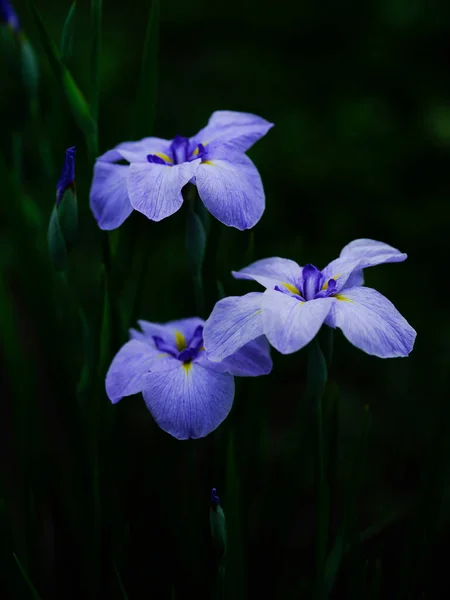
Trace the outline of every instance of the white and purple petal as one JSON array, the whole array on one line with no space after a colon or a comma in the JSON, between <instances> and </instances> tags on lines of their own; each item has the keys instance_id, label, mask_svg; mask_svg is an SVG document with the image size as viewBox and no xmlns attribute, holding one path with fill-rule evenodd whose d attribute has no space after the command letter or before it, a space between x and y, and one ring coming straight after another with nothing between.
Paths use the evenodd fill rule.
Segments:
<instances>
[{"instance_id":1,"label":"white and purple petal","mask_svg":"<svg viewBox=\"0 0 450 600\"><path fill-rule=\"evenodd\" d=\"M268 290L263 293L262 312L263 330L269 341L281 354L288 354L299 350L305 346L315 337L330 311L333 301L330 297L303 302L290 295L274 290Z\"/></svg>"},{"instance_id":2,"label":"white and purple petal","mask_svg":"<svg viewBox=\"0 0 450 600\"><path fill-rule=\"evenodd\" d=\"M130 142L124 142L109 150L97 158L98 161L109 162L117 162L121 160L126 160L129 162L147 162L147 155L159 153L165 154L169 151L171 142L172 141L154 137L149 137L138 141Z\"/></svg>"},{"instance_id":3,"label":"white and purple petal","mask_svg":"<svg viewBox=\"0 0 450 600\"><path fill-rule=\"evenodd\" d=\"M111 230L120 226L132 212L133 208L130 202L127 189L127 184L128 166L114 164L107 162L98 160L95 164L92 184L90 192L90 206L99 227L104 230Z\"/></svg>"},{"instance_id":4,"label":"white and purple petal","mask_svg":"<svg viewBox=\"0 0 450 600\"><path fill-rule=\"evenodd\" d=\"M369 354L383 358L402 357L406 356L412 351L416 335L415 331L398 311L390 301L374 289L363 287L355 287L344 291L344 293L333 299L334 303L326 323L331 326L340 328L348 340L355 346Z\"/></svg>"},{"instance_id":5,"label":"white and purple petal","mask_svg":"<svg viewBox=\"0 0 450 600\"><path fill-rule=\"evenodd\" d=\"M218 427L230 412L234 397L234 377L205 367L193 361L190 365L184 365L179 360L172 370L161 372L152 372L146 376L143 392L145 403L159 427L171 435L178 439L200 438L206 436Z\"/></svg>"},{"instance_id":6,"label":"white and purple petal","mask_svg":"<svg viewBox=\"0 0 450 600\"><path fill-rule=\"evenodd\" d=\"M237 279L245 279L254 280L267 288L273 288L277 285L280 286L286 283L297 288L302 276L302 268L293 260L277 257L262 259L255 262L244 268L239 271L232 271L232 275Z\"/></svg>"},{"instance_id":7,"label":"white and purple petal","mask_svg":"<svg viewBox=\"0 0 450 600\"><path fill-rule=\"evenodd\" d=\"M173 214L181 207L183 200L181 190L191 179L195 174L200 163L199 159L194 161L173 166L151 163L131 163L129 167L127 185L130 201L133 208L144 214L150 220L159 221Z\"/></svg>"},{"instance_id":8,"label":"white and purple petal","mask_svg":"<svg viewBox=\"0 0 450 600\"><path fill-rule=\"evenodd\" d=\"M205 146L214 141L225 142L230 144L237 150L241 152L245 152L257 141L269 131L273 124L258 116L250 113L245 113L233 111L217 111L212 114L206 127L199 131L193 139L196 144L200 143Z\"/></svg>"},{"instance_id":9,"label":"white and purple petal","mask_svg":"<svg viewBox=\"0 0 450 600\"><path fill-rule=\"evenodd\" d=\"M132 339L125 344L115 356L107 372L105 384L107 394L112 403L116 403L123 397L141 392L143 388L143 382L150 370L163 370L172 368L174 364L180 362L172 357L163 355L151 346L136 339Z\"/></svg>"},{"instance_id":10,"label":"white and purple petal","mask_svg":"<svg viewBox=\"0 0 450 600\"><path fill-rule=\"evenodd\" d=\"M209 212L220 221L226 225L242 230L251 228L260 220L265 208L265 195L260 175L252 161L244 154L234 150L231 146L215 145L208 151L207 160L202 160L195 175L195 179L199 195Z\"/></svg>"},{"instance_id":11,"label":"white and purple petal","mask_svg":"<svg viewBox=\"0 0 450 600\"><path fill-rule=\"evenodd\" d=\"M219 362L238 351L249 342L263 335L262 314L261 303L263 294L253 292L240 297L227 297L216 303L211 314L205 323L203 335L206 357L213 362Z\"/></svg>"},{"instance_id":12,"label":"white and purple petal","mask_svg":"<svg viewBox=\"0 0 450 600\"><path fill-rule=\"evenodd\" d=\"M271 372L273 364L270 355L270 346L265 336L261 336L244 345L240 350L224 359L222 362L213 362L209 361L206 354L202 353L196 361L215 370L237 376L258 376L268 374Z\"/></svg>"}]
</instances>

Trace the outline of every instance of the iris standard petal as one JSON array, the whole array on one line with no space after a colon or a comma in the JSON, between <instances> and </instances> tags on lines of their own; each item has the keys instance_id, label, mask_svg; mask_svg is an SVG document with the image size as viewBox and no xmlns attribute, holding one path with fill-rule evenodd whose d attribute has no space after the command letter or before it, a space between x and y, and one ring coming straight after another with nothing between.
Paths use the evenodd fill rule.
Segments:
<instances>
[{"instance_id":1,"label":"iris standard petal","mask_svg":"<svg viewBox=\"0 0 450 600\"><path fill-rule=\"evenodd\" d=\"M219 362L236 352L248 343L263 334L261 303L263 294L259 293L250 293L240 297L227 297L216 303L211 314L205 323L203 335L206 357L213 362Z\"/></svg>"},{"instance_id":2,"label":"iris standard petal","mask_svg":"<svg viewBox=\"0 0 450 600\"><path fill-rule=\"evenodd\" d=\"M133 207L151 220L159 221L173 214L181 207L183 200L181 190L196 173L200 160L194 161L172 166L150 163L130 163L127 185L130 201Z\"/></svg>"},{"instance_id":3,"label":"iris standard petal","mask_svg":"<svg viewBox=\"0 0 450 600\"><path fill-rule=\"evenodd\" d=\"M302 273L302 268L293 260L277 257L271 257L273 258L261 259L238 271L232 271L233 276L237 279L247 279L256 281L267 288L273 288L277 285L282 285L289 284L289 286L284 286L290 289L295 288L294 293L299 293L297 287L301 279Z\"/></svg>"},{"instance_id":4,"label":"iris standard petal","mask_svg":"<svg viewBox=\"0 0 450 600\"><path fill-rule=\"evenodd\" d=\"M238 151L245 152L257 141L267 133L273 124L256 115L234 111L217 111L212 114L206 127L199 131L195 138L196 143L200 143L204 146L208 144L212 141L218 141L230 143Z\"/></svg>"},{"instance_id":5,"label":"iris standard petal","mask_svg":"<svg viewBox=\"0 0 450 600\"><path fill-rule=\"evenodd\" d=\"M113 164L99 160L95 163L93 179L90 192L90 206L96 220L100 228L104 230L111 230L120 226L132 212L133 208L130 202L127 190L127 178L129 166Z\"/></svg>"},{"instance_id":6,"label":"iris standard petal","mask_svg":"<svg viewBox=\"0 0 450 600\"><path fill-rule=\"evenodd\" d=\"M114 358L107 372L105 385L107 394L112 403L116 403L123 397L141 392L143 385L143 379L149 372L153 364L156 364L156 370L170 368L173 362L177 363L180 362L171 357L163 356L160 353L141 341L134 339L126 343L119 351Z\"/></svg>"},{"instance_id":7,"label":"iris standard petal","mask_svg":"<svg viewBox=\"0 0 450 600\"><path fill-rule=\"evenodd\" d=\"M361 259L361 268L365 268L369 266L373 266L380 264L394 262L402 262L407 258L407 254L401 252L397 249L385 243L369 239L358 239L351 242L344 247L340 254L340 258Z\"/></svg>"},{"instance_id":8,"label":"iris standard petal","mask_svg":"<svg viewBox=\"0 0 450 600\"><path fill-rule=\"evenodd\" d=\"M201 162L196 173L196 183L200 197L208 210L220 221L226 225L235 227L241 231L253 227L260 219L265 209L265 197L261 178L254 164L245 154L230 149L226 153L222 150L219 155L214 152L208 155L208 159Z\"/></svg>"},{"instance_id":9,"label":"iris standard petal","mask_svg":"<svg viewBox=\"0 0 450 600\"><path fill-rule=\"evenodd\" d=\"M261 336L246 344L239 350L219 363L217 362L213 363L208 360L204 353L196 360L201 364L208 365L215 370L237 376L258 376L268 374L271 372L273 364L270 355L270 346L265 336Z\"/></svg>"},{"instance_id":10,"label":"iris standard petal","mask_svg":"<svg viewBox=\"0 0 450 600\"><path fill-rule=\"evenodd\" d=\"M164 339L167 335L175 337L176 332L181 332L188 342L189 341L198 327L204 325L204 319L196 317L172 321L162 324L139 320L138 323L141 328L143 333L133 331L133 337L140 338L134 334L138 333L151 341L155 335Z\"/></svg>"},{"instance_id":11,"label":"iris standard petal","mask_svg":"<svg viewBox=\"0 0 450 600\"><path fill-rule=\"evenodd\" d=\"M347 290L334 299L334 304L327 321L331 326L339 327L350 342L360 349L371 355L386 358L407 356L412 350L416 336L416 332L402 316L390 301L374 289L363 287L358 287Z\"/></svg>"},{"instance_id":12,"label":"iris standard petal","mask_svg":"<svg viewBox=\"0 0 450 600\"><path fill-rule=\"evenodd\" d=\"M199 438L204 437L217 428L230 412L234 397L234 378L230 375L217 372L206 368L195 362L185 365L177 360L178 365L172 370L147 375L143 392L145 403L159 427L178 439Z\"/></svg>"},{"instance_id":13,"label":"iris standard petal","mask_svg":"<svg viewBox=\"0 0 450 600\"><path fill-rule=\"evenodd\" d=\"M165 154L169 150L171 142L172 141L160 138L150 137L138 141L126 142L120 143L114 148L106 152L97 158L97 160L105 162L116 162L124 159L130 162L147 162L147 155L152 154L161 153Z\"/></svg>"},{"instance_id":14,"label":"iris standard petal","mask_svg":"<svg viewBox=\"0 0 450 600\"><path fill-rule=\"evenodd\" d=\"M263 329L270 343L282 354L288 354L296 351L307 345L317 334L331 308L333 300L329 298L318 299L307 302L302 302L291 296L275 290L266 290L263 295L262 310Z\"/></svg>"}]
</instances>

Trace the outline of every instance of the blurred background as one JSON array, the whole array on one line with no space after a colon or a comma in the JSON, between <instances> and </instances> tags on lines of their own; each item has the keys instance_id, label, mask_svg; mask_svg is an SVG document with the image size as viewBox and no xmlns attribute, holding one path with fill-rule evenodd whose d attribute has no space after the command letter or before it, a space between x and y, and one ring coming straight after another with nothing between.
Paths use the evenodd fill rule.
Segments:
<instances>
[{"instance_id":1,"label":"blurred background","mask_svg":"<svg viewBox=\"0 0 450 600\"><path fill-rule=\"evenodd\" d=\"M331 496L330 550L347 525L331 598L438 598L444 581L450 517L448 471L450 467L448 381L450 319L447 306L446 258L449 252L448 154L450 143L450 79L448 71L450 4L440 0L387 0L268 3L244 0L222 3L161 1L155 136L194 135L217 109L253 112L276 124L250 151L266 190L266 212L252 233L217 226L218 254L205 257L228 296L258 289L250 282L232 280L230 272L260 258L279 255L323 268L354 238L370 238L386 242L408 254L408 261L365 271L366 284L386 295L419 333L410 358L384 361L361 353L336 332L326 397ZM98 231L88 205L92 165L83 139L45 55L30 9L24 1L13 4L39 62L39 106L35 113L28 107L29 92L3 59L0 66L1 182L1 437L0 524L4 598L33 598L28 578L41 598L212 598L217 564L209 528L209 489L217 486L227 520L229 537L224 598L313 598L316 497L314 485L314 412L305 393L306 351L283 357L273 350L274 370L269 377L240 382L231 416L214 434L200 441L177 442L155 426L140 397L127 398L112 409L99 383L93 404L79 402L77 387L87 351L98 343L89 336L102 317L101 247L106 234ZM135 214L110 238L115 277L112 313L117 315L130 292L127 281L136 277L135 255L126 252L139 230L139 255L148 257L135 317L162 322L195 314L194 291L185 256L185 215L182 211L156 225ZM103 2L99 152L132 138L135 99L149 9L147 1ZM65 149L77 146L76 177L81 236L71 255L69 285L55 275L48 258L46 235ZM66 65L88 98L92 31L89 2L80 0L76 8L72 55ZM70 3L35 0L51 38L58 46ZM119 332L110 343L114 353L125 340L131 313L121 312ZM89 326L82 328L73 297L87 309ZM143 126L137 137L149 135Z\"/></svg>"}]
</instances>

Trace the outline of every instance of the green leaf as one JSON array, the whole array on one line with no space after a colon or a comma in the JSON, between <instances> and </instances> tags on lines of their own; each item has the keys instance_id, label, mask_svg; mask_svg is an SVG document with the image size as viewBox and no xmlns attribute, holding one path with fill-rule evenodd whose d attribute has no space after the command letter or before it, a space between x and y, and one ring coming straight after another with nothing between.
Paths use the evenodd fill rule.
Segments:
<instances>
[{"instance_id":1,"label":"green leaf","mask_svg":"<svg viewBox=\"0 0 450 600\"><path fill-rule=\"evenodd\" d=\"M74 18L76 10L76 0L74 0L70 8L63 27L60 45L60 53L62 62L66 63L71 58L72 54L73 41L74 31Z\"/></svg>"},{"instance_id":2,"label":"green leaf","mask_svg":"<svg viewBox=\"0 0 450 600\"><path fill-rule=\"evenodd\" d=\"M102 7L102 0L91 0L91 16L93 36L92 42L91 61L91 116L97 124L98 119L100 90L100 64L101 42L101 29Z\"/></svg>"},{"instance_id":3,"label":"green leaf","mask_svg":"<svg viewBox=\"0 0 450 600\"><path fill-rule=\"evenodd\" d=\"M36 600L42 600L32 583L27 573L18 558L14 552L13 554L14 558L20 570L22 575L30 590L32 597Z\"/></svg>"},{"instance_id":4,"label":"green leaf","mask_svg":"<svg viewBox=\"0 0 450 600\"><path fill-rule=\"evenodd\" d=\"M139 82L137 90L135 105L135 121L133 129L135 138L145 135L152 135L156 111L157 89L157 67L158 37L160 6L160 0L152 0L148 21Z\"/></svg>"},{"instance_id":5,"label":"green leaf","mask_svg":"<svg viewBox=\"0 0 450 600\"><path fill-rule=\"evenodd\" d=\"M67 250L69 251L77 239L78 231L78 214L77 197L74 191L69 188L64 193L60 203L57 209L60 227L66 244Z\"/></svg>"},{"instance_id":6,"label":"green leaf","mask_svg":"<svg viewBox=\"0 0 450 600\"><path fill-rule=\"evenodd\" d=\"M58 81L65 93L73 115L77 123L84 135L88 147L91 153L95 155L97 152L97 128L96 123L91 116L89 107L83 95L77 86L69 71L65 67L57 50L54 44L50 38L40 15L32 0L27 0L38 30L45 53Z\"/></svg>"},{"instance_id":7,"label":"green leaf","mask_svg":"<svg viewBox=\"0 0 450 600\"><path fill-rule=\"evenodd\" d=\"M34 97L37 95L39 78L39 67L35 52L33 48L25 37L21 45L21 64L23 81L29 92Z\"/></svg>"},{"instance_id":8,"label":"green leaf","mask_svg":"<svg viewBox=\"0 0 450 600\"><path fill-rule=\"evenodd\" d=\"M189 265L192 272L197 275L201 274L205 254L206 240L206 233L200 218L193 210L189 210L187 221L187 239L186 241Z\"/></svg>"},{"instance_id":9,"label":"green leaf","mask_svg":"<svg viewBox=\"0 0 450 600\"><path fill-rule=\"evenodd\" d=\"M215 543L219 553L220 559L222 559L226 552L227 541L226 522L224 511L220 505L210 508L210 523L211 535Z\"/></svg>"},{"instance_id":10,"label":"green leaf","mask_svg":"<svg viewBox=\"0 0 450 600\"><path fill-rule=\"evenodd\" d=\"M56 205L53 210L50 218L47 237L49 253L54 267L58 272L64 269L67 263L68 256L67 249L63 234L60 225Z\"/></svg>"}]
</instances>

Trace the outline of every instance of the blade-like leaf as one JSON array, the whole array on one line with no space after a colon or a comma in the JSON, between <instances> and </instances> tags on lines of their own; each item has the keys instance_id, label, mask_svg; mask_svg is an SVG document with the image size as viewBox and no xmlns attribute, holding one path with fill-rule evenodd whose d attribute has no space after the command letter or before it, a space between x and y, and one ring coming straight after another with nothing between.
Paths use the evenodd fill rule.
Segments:
<instances>
[{"instance_id":1,"label":"blade-like leaf","mask_svg":"<svg viewBox=\"0 0 450 600\"><path fill-rule=\"evenodd\" d=\"M83 95L77 86L69 71L67 70L62 61L58 51L50 38L40 15L32 0L27 0L37 27L46 56L61 86L65 93L74 117L78 125L83 132L86 140L87 145L92 154L96 154L96 148L97 126L90 113L89 107Z\"/></svg>"},{"instance_id":2,"label":"blade-like leaf","mask_svg":"<svg viewBox=\"0 0 450 600\"><path fill-rule=\"evenodd\" d=\"M91 0L91 18L93 34L91 56L91 116L97 124L98 119L100 88L100 63L101 41L101 29L102 7L102 0Z\"/></svg>"},{"instance_id":3,"label":"blade-like leaf","mask_svg":"<svg viewBox=\"0 0 450 600\"><path fill-rule=\"evenodd\" d=\"M35 600L42 600L32 583L27 573L18 558L14 552L13 554L14 558L19 568L24 579L27 584L32 596Z\"/></svg>"},{"instance_id":4,"label":"blade-like leaf","mask_svg":"<svg viewBox=\"0 0 450 600\"><path fill-rule=\"evenodd\" d=\"M76 0L74 0L70 8L63 27L60 45L60 51L61 59L65 64L71 58L72 52L73 41L74 25L74 18L76 10Z\"/></svg>"},{"instance_id":5,"label":"blade-like leaf","mask_svg":"<svg viewBox=\"0 0 450 600\"><path fill-rule=\"evenodd\" d=\"M157 80L157 63L158 37L160 4L160 0L152 0L149 16L142 60L140 76L136 97L135 110L134 137L139 137L140 134L148 136L152 134L156 110Z\"/></svg>"}]
</instances>

